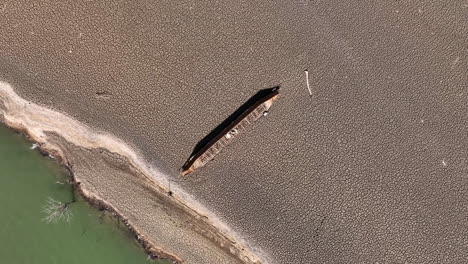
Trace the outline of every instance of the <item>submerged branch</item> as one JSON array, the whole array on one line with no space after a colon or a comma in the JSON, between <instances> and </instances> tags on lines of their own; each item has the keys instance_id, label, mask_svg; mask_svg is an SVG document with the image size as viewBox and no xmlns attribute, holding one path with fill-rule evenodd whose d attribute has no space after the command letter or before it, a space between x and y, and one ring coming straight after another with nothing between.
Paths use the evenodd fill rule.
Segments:
<instances>
[{"instance_id":1,"label":"submerged branch","mask_svg":"<svg viewBox=\"0 0 468 264\"><path fill-rule=\"evenodd\" d=\"M70 222L72 216L71 205L76 201L74 200L70 202L66 203L65 203L58 201L50 197L48 197L46 206L45 206L43 211L45 212L47 216L42 220L46 221L47 223L56 222L62 220L67 221L65 222Z\"/></svg>"}]
</instances>

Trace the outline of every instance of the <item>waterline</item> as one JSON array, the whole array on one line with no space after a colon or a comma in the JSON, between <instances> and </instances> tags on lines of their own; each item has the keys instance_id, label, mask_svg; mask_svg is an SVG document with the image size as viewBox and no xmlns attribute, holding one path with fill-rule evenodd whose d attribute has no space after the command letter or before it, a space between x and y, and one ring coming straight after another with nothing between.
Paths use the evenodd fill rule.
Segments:
<instances>
[{"instance_id":1,"label":"waterline","mask_svg":"<svg viewBox=\"0 0 468 264\"><path fill-rule=\"evenodd\" d=\"M43 156L36 150L29 149L32 144L26 141L24 136L17 134L0 124L0 236L4 242L0 248L1 263L77 263L162 263L170 263L165 261L155 261L147 260L147 256L139 244L135 242L130 232L110 216L91 207L79 197L69 208L71 215L69 222L60 219L49 223L44 220L48 215L43 211L49 199L65 203L74 200L74 194L63 169L56 163Z\"/></svg>"}]
</instances>

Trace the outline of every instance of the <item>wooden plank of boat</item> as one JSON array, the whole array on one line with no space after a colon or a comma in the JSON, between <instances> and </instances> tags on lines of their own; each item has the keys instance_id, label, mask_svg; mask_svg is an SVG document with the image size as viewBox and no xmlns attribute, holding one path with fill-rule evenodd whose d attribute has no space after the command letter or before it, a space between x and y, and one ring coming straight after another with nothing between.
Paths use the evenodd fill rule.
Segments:
<instances>
[{"instance_id":1,"label":"wooden plank of boat","mask_svg":"<svg viewBox=\"0 0 468 264\"><path fill-rule=\"evenodd\" d=\"M251 106L247 109L237 118L227 126L215 137L202 148L188 159L182 168L182 176L192 172L198 168L202 167L208 163L211 160L225 147L232 142L235 137L255 121L261 117L267 114L272 104L279 96L279 89L277 86L269 93L259 99Z\"/></svg>"}]
</instances>

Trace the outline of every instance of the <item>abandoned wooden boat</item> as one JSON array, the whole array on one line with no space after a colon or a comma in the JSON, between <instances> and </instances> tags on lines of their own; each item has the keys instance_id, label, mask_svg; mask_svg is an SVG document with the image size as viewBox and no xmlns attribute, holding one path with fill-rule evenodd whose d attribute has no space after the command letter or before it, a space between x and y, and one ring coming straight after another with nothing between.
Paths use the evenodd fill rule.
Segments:
<instances>
[{"instance_id":1,"label":"abandoned wooden boat","mask_svg":"<svg viewBox=\"0 0 468 264\"><path fill-rule=\"evenodd\" d=\"M279 96L279 86L269 90L269 92L260 98L243 112L233 121L203 147L189 158L182 168L182 176L192 172L198 168L202 167L211 160L225 147L232 142L233 139L247 127L262 116L266 116L272 104Z\"/></svg>"}]
</instances>

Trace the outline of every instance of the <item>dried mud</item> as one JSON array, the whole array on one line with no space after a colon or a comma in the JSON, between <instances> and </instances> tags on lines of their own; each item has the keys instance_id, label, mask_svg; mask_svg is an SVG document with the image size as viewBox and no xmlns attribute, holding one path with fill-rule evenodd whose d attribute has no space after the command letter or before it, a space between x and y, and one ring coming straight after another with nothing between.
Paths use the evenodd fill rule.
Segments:
<instances>
[{"instance_id":1,"label":"dried mud","mask_svg":"<svg viewBox=\"0 0 468 264\"><path fill-rule=\"evenodd\" d=\"M109 135L101 133L95 133L89 128L61 114L26 101L17 96L8 84L0 83L1 119L7 125L22 132L39 144L41 151L48 153L59 160L72 174L81 194L92 204L99 208L110 211L127 225L151 257L170 259L177 263L260 263L264 262L235 235L230 234L226 226L199 204L183 196L183 191L174 183L169 190L164 182L157 182L163 180L165 175L157 174L157 169L147 165L125 144ZM177 190L176 195L172 190Z\"/></svg>"}]
</instances>

